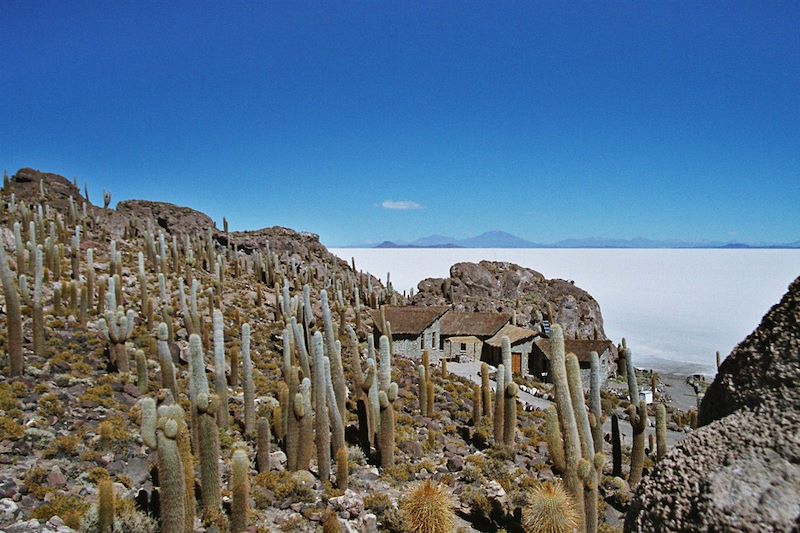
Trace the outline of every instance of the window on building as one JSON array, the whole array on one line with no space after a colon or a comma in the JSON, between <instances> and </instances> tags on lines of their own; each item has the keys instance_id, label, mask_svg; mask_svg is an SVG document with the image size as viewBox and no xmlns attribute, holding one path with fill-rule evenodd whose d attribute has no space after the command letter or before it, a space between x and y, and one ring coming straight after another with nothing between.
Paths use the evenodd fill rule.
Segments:
<instances>
[{"instance_id":1,"label":"window on building","mask_svg":"<svg viewBox=\"0 0 800 533\"><path fill-rule=\"evenodd\" d=\"M461 343L461 351L466 351L467 346L466 343Z\"/></svg>"}]
</instances>

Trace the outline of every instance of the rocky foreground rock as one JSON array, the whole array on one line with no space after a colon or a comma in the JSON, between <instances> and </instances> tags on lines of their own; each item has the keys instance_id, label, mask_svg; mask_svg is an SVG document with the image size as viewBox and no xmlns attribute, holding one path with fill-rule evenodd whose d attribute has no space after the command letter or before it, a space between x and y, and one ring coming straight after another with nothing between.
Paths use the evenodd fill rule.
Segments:
<instances>
[{"instance_id":1,"label":"rocky foreground rock","mask_svg":"<svg viewBox=\"0 0 800 533\"><path fill-rule=\"evenodd\" d=\"M454 264L450 269L450 278L428 278L418 284L418 292L413 298L414 305L453 305L456 311L479 311L516 312L517 324L524 327L533 327L545 317L562 324L566 338L595 338L605 339L602 316L598 302L588 293L571 282L560 279L548 279L537 271L507 262L482 261L478 263L463 262ZM549 317L550 309L555 316Z\"/></svg>"},{"instance_id":2,"label":"rocky foreground rock","mask_svg":"<svg viewBox=\"0 0 800 533\"><path fill-rule=\"evenodd\" d=\"M757 329L737 346L724 362L703 400L699 415L703 427L676 447L656 468L652 475L643 481L634 497L625 525L625 531L693 532L708 531L780 532L800 531L800 277L791 284L781 301L766 314Z\"/></svg>"}]
</instances>

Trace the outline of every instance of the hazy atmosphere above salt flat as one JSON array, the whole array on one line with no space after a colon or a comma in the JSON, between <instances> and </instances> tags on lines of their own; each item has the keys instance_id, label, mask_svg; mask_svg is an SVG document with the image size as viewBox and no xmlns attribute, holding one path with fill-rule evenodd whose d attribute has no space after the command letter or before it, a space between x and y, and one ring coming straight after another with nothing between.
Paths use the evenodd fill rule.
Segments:
<instances>
[{"instance_id":1,"label":"hazy atmosphere above salt flat","mask_svg":"<svg viewBox=\"0 0 800 533\"><path fill-rule=\"evenodd\" d=\"M797 532L800 516L800 1L607 2L226 0L211 2L0 0L0 483L0 533L614 533Z\"/></svg>"}]
</instances>

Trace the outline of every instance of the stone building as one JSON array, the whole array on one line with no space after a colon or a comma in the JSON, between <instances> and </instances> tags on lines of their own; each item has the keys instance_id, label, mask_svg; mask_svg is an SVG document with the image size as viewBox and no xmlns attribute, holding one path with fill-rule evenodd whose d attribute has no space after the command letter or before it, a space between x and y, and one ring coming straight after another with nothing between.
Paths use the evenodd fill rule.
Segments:
<instances>
[{"instance_id":1,"label":"stone building","mask_svg":"<svg viewBox=\"0 0 800 533\"><path fill-rule=\"evenodd\" d=\"M440 324L440 342L439 347L442 351L441 355L449 360L469 362L480 361L484 350L484 342L493 336L512 319L512 315L507 313L481 312L458 312L451 309L441 317Z\"/></svg>"},{"instance_id":2,"label":"stone building","mask_svg":"<svg viewBox=\"0 0 800 533\"><path fill-rule=\"evenodd\" d=\"M510 324L506 324L490 338L486 340L484 348L483 360L492 365L496 366L502 363L502 337L508 336L511 346L512 373L524 376L529 374L529 366L530 356L534 348L534 342L539 333L530 329L516 326Z\"/></svg>"},{"instance_id":3,"label":"stone building","mask_svg":"<svg viewBox=\"0 0 800 533\"><path fill-rule=\"evenodd\" d=\"M449 308L444 306L428 307L402 306L392 306L384 305L381 310L372 310L371 314L374 326L373 333L376 347L378 347L380 336L385 334L383 319L387 322L392 334L393 355L404 356L415 360L420 359L424 349L429 349L433 361L438 360L440 339L440 319Z\"/></svg>"}]
</instances>

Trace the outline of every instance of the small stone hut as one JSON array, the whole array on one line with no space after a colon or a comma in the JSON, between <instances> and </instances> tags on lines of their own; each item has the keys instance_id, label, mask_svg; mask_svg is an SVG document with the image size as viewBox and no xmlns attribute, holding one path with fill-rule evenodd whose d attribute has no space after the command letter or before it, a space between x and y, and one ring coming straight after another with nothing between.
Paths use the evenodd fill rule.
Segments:
<instances>
[{"instance_id":1,"label":"small stone hut","mask_svg":"<svg viewBox=\"0 0 800 533\"><path fill-rule=\"evenodd\" d=\"M502 364L502 337L507 336L510 341L511 347L512 373L525 376L529 374L529 367L530 355L533 349L535 340L539 333L530 329L517 326L510 324L506 324L493 336L486 340L483 356L483 360L495 366Z\"/></svg>"},{"instance_id":2,"label":"small stone hut","mask_svg":"<svg viewBox=\"0 0 800 533\"><path fill-rule=\"evenodd\" d=\"M442 356L450 360L460 361L465 360L469 362L480 361L484 348L484 342L493 336L512 319L512 315L507 313L481 312L459 312L450 310L441 317L440 324L440 343L439 347L442 351Z\"/></svg>"},{"instance_id":3,"label":"small stone hut","mask_svg":"<svg viewBox=\"0 0 800 533\"><path fill-rule=\"evenodd\" d=\"M565 354L574 353L578 359L584 388L588 388L589 384L590 364L591 359L590 355L593 350L598 353L600 361L600 369L601 387L605 387L609 376L612 370L612 364L616 358L616 350L612 341L608 340L580 339L566 339L565 344ZM549 382L550 378L549 374L551 354L551 339L542 337L535 340L530 357L529 366L530 374L536 379Z\"/></svg>"}]
</instances>

